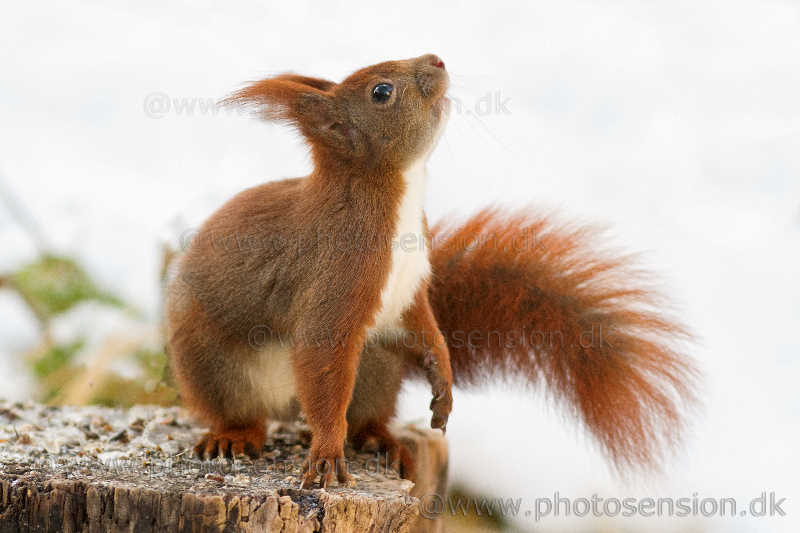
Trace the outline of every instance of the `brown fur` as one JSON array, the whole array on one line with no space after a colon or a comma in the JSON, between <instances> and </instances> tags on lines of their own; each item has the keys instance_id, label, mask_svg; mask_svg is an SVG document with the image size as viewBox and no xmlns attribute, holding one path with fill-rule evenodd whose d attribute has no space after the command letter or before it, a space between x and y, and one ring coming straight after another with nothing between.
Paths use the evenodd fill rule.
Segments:
<instances>
[{"instance_id":1,"label":"brown fur","mask_svg":"<svg viewBox=\"0 0 800 533\"><path fill-rule=\"evenodd\" d=\"M197 448L207 456L225 445L234 429L255 447L265 416L283 416L265 403L249 379L259 356L250 334L258 327L275 343L291 342L293 374L299 403L313 431L306 485L310 486L320 472L325 487L335 471L340 482L351 481L343 466L343 446L347 431L346 413L354 387L359 357L380 302L380 293L388 275L397 209L405 187L401 172L430 148L443 115L443 99L449 78L435 55L407 60L387 62L358 71L339 84L295 75L285 75L257 82L232 95L225 103L255 107L265 118L288 121L299 129L311 146L315 169L308 177L261 185L240 193L207 219L181 261L167 301L168 343L173 365L186 405L211 424L211 432ZM370 99L373 86L388 81L396 87L390 101L381 104Z\"/></svg>"},{"instance_id":2,"label":"brown fur","mask_svg":"<svg viewBox=\"0 0 800 533\"><path fill-rule=\"evenodd\" d=\"M583 421L617 466L653 466L682 432L681 407L692 402L696 370L679 349L689 336L685 328L662 314L663 298L649 287L647 274L635 269L630 258L593 249L589 244L597 234L586 227L558 227L542 216L485 210L460 225L440 224L425 233L430 245L431 279L422 281L396 332L370 333L389 271L398 206L404 191L403 171L430 148L443 115L447 77L440 59L431 55L409 60L382 63L356 72L341 83L289 74L257 82L232 95L225 103L253 107L268 119L286 121L296 126L309 142L315 169L309 177L264 184L240 193L207 220L182 259L167 302L169 353L186 405L211 425L210 433L195 448L204 457L259 451L264 441L264 418L295 418L302 408L313 431L308 470L302 486L309 487L320 473L323 487L336 475L340 482L350 482L342 461L345 436L358 448L385 451L407 477L414 477L410 454L388 431L403 380L421 376L432 385L432 426L444 429L452 406L451 384L476 385L498 376L546 384L551 394ZM253 339L254 330L270 343L291 346L291 370L298 400L283 404L266 401L254 377L263 345ZM370 101L370 89L386 80L396 87L391 99L381 106Z\"/></svg>"}]
</instances>

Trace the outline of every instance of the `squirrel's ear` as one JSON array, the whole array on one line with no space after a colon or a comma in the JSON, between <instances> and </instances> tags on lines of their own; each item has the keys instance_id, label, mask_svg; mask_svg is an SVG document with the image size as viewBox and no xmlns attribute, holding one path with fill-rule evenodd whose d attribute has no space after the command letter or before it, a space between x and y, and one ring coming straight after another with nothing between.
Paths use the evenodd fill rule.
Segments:
<instances>
[{"instance_id":1,"label":"squirrel's ear","mask_svg":"<svg viewBox=\"0 0 800 533\"><path fill-rule=\"evenodd\" d=\"M279 79L290 81L305 85L324 91L328 91L334 87L336 83L325 79L309 77L295 74L288 73L279 76Z\"/></svg>"},{"instance_id":2,"label":"squirrel's ear","mask_svg":"<svg viewBox=\"0 0 800 533\"><path fill-rule=\"evenodd\" d=\"M235 106L253 109L263 118L267 120L287 122L297 127L313 146L322 144L340 151L355 151L352 127L345 113L337 106L335 98L330 91L336 84L326 80L291 74L285 74L277 77L258 81L234 93L222 101L220 105Z\"/></svg>"}]
</instances>

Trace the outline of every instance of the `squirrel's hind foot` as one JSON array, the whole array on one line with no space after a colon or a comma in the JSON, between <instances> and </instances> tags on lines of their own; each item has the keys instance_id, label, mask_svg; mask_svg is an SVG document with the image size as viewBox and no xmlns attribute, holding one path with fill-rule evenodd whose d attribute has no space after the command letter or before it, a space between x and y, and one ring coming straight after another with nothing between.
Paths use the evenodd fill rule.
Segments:
<instances>
[{"instance_id":1,"label":"squirrel's hind foot","mask_svg":"<svg viewBox=\"0 0 800 533\"><path fill-rule=\"evenodd\" d=\"M364 453L378 453L385 454L387 466L397 471L403 479L415 481L415 467L413 459L408 449L394 437L385 425L371 425L365 429L359 432L352 440L353 447L358 451Z\"/></svg>"},{"instance_id":2,"label":"squirrel's hind foot","mask_svg":"<svg viewBox=\"0 0 800 533\"><path fill-rule=\"evenodd\" d=\"M260 422L241 427L228 427L217 430L213 429L203 436L194 447L195 455L202 459L208 460L218 457L232 458L242 455L246 455L254 459L259 457L266 440L266 429L264 423Z\"/></svg>"}]
</instances>

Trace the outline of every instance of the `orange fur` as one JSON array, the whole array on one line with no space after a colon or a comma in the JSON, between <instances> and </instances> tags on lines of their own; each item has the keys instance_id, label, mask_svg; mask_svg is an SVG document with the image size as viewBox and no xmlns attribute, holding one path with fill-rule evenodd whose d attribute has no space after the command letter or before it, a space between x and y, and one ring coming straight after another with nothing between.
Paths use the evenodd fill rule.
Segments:
<instances>
[{"instance_id":1,"label":"orange fur","mask_svg":"<svg viewBox=\"0 0 800 533\"><path fill-rule=\"evenodd\" d=\"M444 96L450 80L439 57L429 54L417 58L384 62L355 72L339 83L289 73L254 83L233 94L225 103L256 108L264 118L291 123L304 135L310 147L315 167L309 176L259 185L235 195L205 222L178 263L177 274L171 283L166 304L167 333L171 362L186 405L213 427L196 449L203 457L260 448L263 443L265 417L293 417L301 407L312 429L309 467L302 484L308 489L319 479L324 488L335 478L348 486L354 482L344 467L344 442L349 430L347 412L356 383L361 354L383 305L383 293L400 294L384 329L400 322L402 312L411 305L419 283L429 272L426 256L414 256L420 267L405 285L389 276L397 262L391 239L403 220L423 221L422 201L404 202L424 184L418 166L431 153L448 113ZM437 379L439 388L447 387L433 412L442 428L450 411L448 380ZM355 420L385 442L385 417L377 424L357 411ZM253 331L263 332L263 340L253 343ZM405 176L412 169L415 182ZM393 401L383 412L393 412Z\"/></svg>"},{"instance_id":2,"label":"orange fur","mask_svg":"<svg viewBox=\"0 0 800 533\"><path fill-rule=\"evenodd\" d=\"M680 347L692 338L681 324L663 314L665 299L649 285L650 275L636 268L632 258L591 247L598 232L586 226L560 227L546 217L522 212L483 211L461 224L441 223L428 232L420 201L404 203L421 183L417 164L431 152L446 118L448 77L440 57L427 55L407 60L386 62L359 70L340 83L290 73L257 82L232 95L225 103L257 108L266 119L286 121L299 129L311 147L314 169L309 176L264 184L241 192L208 218L180 261L168 295L166 311L170 360L186 405L212 426L196 449L203 457L262 451L265 417L296 417L301 408L313 430L308 469L302 485L352 483L342 461L346 436L357 446L386 451L408 477L414 474L410 454L387 430L404 379L422 374L432 386L432 426L444 429L452 406L451 384L478 385L496 377L519 378L536 385L541 383L587 426L616 466L656 466L665 450L680 438L684 425L682 408L693 403L697 372ZM391 240L404 221L424 226L431 264L397 261ZM403 293L387 308L398 314L376 331L376 318L382 314L384 294ZM390 83L396 89L385 99L376 97L375 90ZM416 273L400 284L392 273ZM253 331L265 332L263 341L254 342Z\"/></svg>"},{"instance_id":3,"label":"orange fur","mask_svg":"<svg viewBox=\"0 0 800 533\"><path fill-rule=\"evenodd\" d=\"M651 275L637 268L632 257L599 250L592 246L600 235L596 229L584 226L558 226L545 217L522 211L507 213L488 208L461 224L441 223L433 227L432 276L429 296L438 324L447 339L455 385L478 385L496 377L521 378L531 384L546 384L550 394L581 420L617 467L657 467L664 451L677 442L685 426L681 407L693 404L697 370L680 349L692 337L685 327L662 312L667 300L651 287Z\"/></svg>"}]
</instances>

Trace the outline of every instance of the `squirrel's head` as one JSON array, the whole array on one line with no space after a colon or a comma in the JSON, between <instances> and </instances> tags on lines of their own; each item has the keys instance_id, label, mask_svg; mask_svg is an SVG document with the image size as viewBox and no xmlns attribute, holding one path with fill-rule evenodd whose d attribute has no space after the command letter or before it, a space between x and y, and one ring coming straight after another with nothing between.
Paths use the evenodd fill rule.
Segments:
<instances>
[{"instance_id":1,"label":"squirrel's head","mask_svg":"<svg viewBox=\"0 0 800 533\"><path fill-rule=\"evenodd\" d=\"M437 55L429 54L416 58L380 63L357 71L340 83L292 74L285 74L253 83L230 96L222 103L255 107L265 119L285 121L295 125L310 144L315 161L341 161L351 165L367 167L388 166L402 170L416 160L427 155L434 147L448 115L449 101L444 97L450 81L443 62Z\"/></svg>"}]
</instances>

